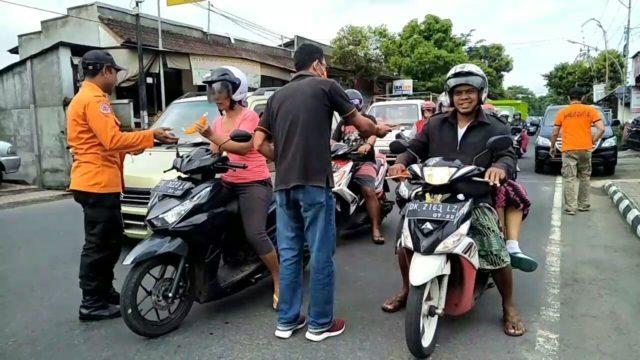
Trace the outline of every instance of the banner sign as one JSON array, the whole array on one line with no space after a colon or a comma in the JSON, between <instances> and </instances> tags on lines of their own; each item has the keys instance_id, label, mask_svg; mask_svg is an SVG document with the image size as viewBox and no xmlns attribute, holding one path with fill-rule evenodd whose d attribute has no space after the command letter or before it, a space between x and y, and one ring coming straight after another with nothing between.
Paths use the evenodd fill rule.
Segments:
<instances>
[{"instance_id":1,"label":"banner sign","mask_svg":"<svg viewBox=\"0 0 640 360\"><path fill-rule=\"evenodd\" d=\"M170 6L179 5L193 3L201 2L204 0L167 0L167 6Z\"/></svg>"},{"instance_id":2,"label":"banner sign","mask_svg":"<svg viewBox=\"0 0 640 360\"><path fill-rule=\"evenodd\" d=\"M397 80L393 81L393 95L412 95L413 93L413 80Z\"/></svg>"},{"instance_id":3,"label":"banner sign","mask_svg":"<svg viewBox=\"0 0 640 360\"><path fill-rule=\"evenodd\" d=\"M595 84L597 85L593 85L593 103L597 102L606 96L606 91L605 84Z\"/></svg>"},{"instance_id":4,"label":"banner sign","mask_svg":"<svg viewBox=\"0 0 640 360\"><path fill-rule=\"evenodd\" d=\"M248 60L233 58L203 55L189 55L194 85L202 85L202 78L213 69L223 66L234 66L246 74L248 82L248 86L251 88L259 88L261 81L261 67L260 63Z\"/></svg>"}]
</instances>

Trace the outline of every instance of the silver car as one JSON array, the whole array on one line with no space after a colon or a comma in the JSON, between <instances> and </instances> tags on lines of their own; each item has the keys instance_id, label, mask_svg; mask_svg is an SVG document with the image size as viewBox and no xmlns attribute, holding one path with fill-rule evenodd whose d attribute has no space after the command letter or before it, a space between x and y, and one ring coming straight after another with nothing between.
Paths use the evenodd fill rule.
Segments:
<instances>
[{"instance_id":1,"label":"silver car","mask_svg":"<svg viewBox=\"0 0 640 360\"><path fill-rule=\"evenodd\" d=\"M16 152L14 147L8 142L0 141L0 184L2 180L5 173L8 174L14 173L18 171L20 167L21 163L21 159Z\"/></svg>"}]
</instances>

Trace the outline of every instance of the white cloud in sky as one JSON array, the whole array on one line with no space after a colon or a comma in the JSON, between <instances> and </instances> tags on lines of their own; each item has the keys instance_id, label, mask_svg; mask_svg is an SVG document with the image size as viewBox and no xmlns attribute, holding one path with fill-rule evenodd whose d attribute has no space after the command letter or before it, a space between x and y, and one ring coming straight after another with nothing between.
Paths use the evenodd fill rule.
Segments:
<instances>
[{"instance_id":1,"label":"white cloud in sky","mask_svg":"<svg viewBox=\"0 0 640 360\"><path fill-rule=\"evenodd\" d=\"M393 31L400 31L407 22L414 18L422 19L428 13L453 20L455 33L463 33L476 28L475 38L505 44L508 54L514 58L514 70L506 76L506 85L525 85L538 93L545 92L544 81L541 75L552 69L555 64L565 61L573 61L578 53L579 46L567 43L565 39L584 40L591 45L604 48L602 33L593 23L586 25L581 33L581 25L588 19L593 17L599 19L608 31L609 47L622 50L621 38L626 19L626 9L615 0L458 0L454 1L412 0L331 0L317 1L281 0L241 0L232 2L212 1L215 6L287 36L299 35L328 43L340 27L348 24L359 25L374 25L385 24ZM4 51L18 44L16 35L41 29L39 21L57 16L0 2L0 68L18 59ZM166 0L162 0L162 17L207 29L207 12L192 5L166 7ZM263 42L267 41L217 15L211 15L211 32L229 34ZM81 0L12 0L24 4L64 13L68 7L80 5L88 2ZM147 0L141 6L144 13L156 14L156 0ZM102 2L130 9L131 0L106 0ZM639 33L635 32L631 42L630 53L635 53L640 45ZM631 22L632 27L639 23L638 10L634 9ZM639 1L633 1L631 6L640 7Z\"/></svg>"}]
</instances>

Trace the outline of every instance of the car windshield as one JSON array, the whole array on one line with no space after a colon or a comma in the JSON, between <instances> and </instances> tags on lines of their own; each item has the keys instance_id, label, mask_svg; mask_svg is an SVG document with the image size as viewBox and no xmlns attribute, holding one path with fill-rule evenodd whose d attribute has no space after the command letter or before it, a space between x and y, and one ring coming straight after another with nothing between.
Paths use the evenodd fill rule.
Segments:
<instances>
[{"instance_id":1,"label":"car windshield","mask_svg":"<svg viewBox=\"0 0 640 360\"><path fill-rule=\"evenodd\" d=\"M418 104L391 104L387 105L377 105L370 108L367 114L374 116L377 121L383 122L392 125L413 125L419 118L420 113Z\"/></svg>"},{"instance_id":2,"label":"car windshield","mask_svg":"<svg viewBox=\"0 0 640 360\"><path fill-rule=\"evenodd\" d=\"M560 110L565 107L557 107L555 108L549 108L546 113L544 119L544 123L543 121L544 126L549 127L553 126L554 123L557 115ZM606 126L610 126L611 122L605 115L602 110L603 109L598 108L597 109L601 116L604 122L605 127ZM594 126L596 125L591 125Z\"/></svg>"},{"instance_id":3,"label":"car windshield","mask_svg":"<svg viewBox=\"0 0 640 360\"><path fill-rule=\"evenodd\" d=\"M208 113L207 117L210 125L219 115L218 109L215 103L209 103L205 100L200 101L191 101L175 103L171 104L153 126L153 128L162 127L168 127L173 128L172 132L180 138L179 143L187 143L204 140L198 133L189 135L185 134L184 129L191 127L203 114Z\"/></svg>"}]
</instances>

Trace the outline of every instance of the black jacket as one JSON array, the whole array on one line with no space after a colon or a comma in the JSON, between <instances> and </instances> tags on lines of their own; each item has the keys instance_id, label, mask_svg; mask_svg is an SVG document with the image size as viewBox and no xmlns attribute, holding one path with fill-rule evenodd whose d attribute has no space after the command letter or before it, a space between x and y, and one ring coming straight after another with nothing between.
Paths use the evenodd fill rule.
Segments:
<instances>
[{"instance_id":1,"label":"black jacket","mask_svg":"<svg viewBox=\"0 0 640 360\"><path fill-rule=\"evenodd\" d=\"M496 117L479 110L476 116L476 120L469 124L459 144L458 139L457 115L456 111L433 116L420 133L415 136L410 142L410 149L418 155L423 161L435 157L442 157L446 159L459 159L463 164L471 165L474 157L486 149L486 143L491 137L501 135L511 135L509 126ZM511 147L504 151L492 154L486 154L478 158L475 164L486 169L493 166L503 169L507 174L507 178L511 178L515 172L517 159L514 149ZM408 151L398 156L396 162L407 166L416 163L417 159Z\"/></svg>"}]
</instances>

